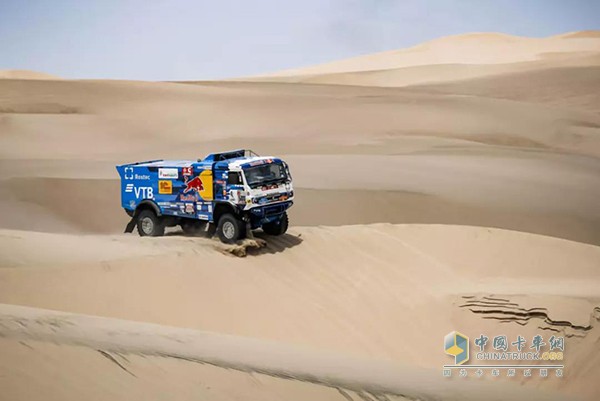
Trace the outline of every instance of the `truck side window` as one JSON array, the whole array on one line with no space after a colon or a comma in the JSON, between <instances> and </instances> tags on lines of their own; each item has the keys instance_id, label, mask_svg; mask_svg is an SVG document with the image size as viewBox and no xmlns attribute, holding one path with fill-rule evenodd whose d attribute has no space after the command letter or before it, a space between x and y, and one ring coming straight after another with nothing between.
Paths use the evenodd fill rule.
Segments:
<instances>
[{"instance_id":1,"label":"truck side window","mask_svg":"<svg viewBox=\"0 0 600 401\"><path fill-rule=\"evenodd\" d=\"M227 183L230 185L241 185L242 183L241 177L239 172L229 172L228 177Z\"/></svg>"}]
</instances>

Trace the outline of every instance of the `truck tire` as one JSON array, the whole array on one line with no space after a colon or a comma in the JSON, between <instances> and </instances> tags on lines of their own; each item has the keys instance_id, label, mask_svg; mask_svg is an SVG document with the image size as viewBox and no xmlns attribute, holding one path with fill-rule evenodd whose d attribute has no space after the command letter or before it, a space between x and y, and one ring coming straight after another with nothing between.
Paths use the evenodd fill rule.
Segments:
<instances>
[{"instance_id":1,"label":"truck tire","mask_svg":"<svg viewBox=\"0 0 600 401\"><path fill-rule=\"evenodd\" d=\"M284 212L281 217L277 220L269 223L263 224L262 228L265 233L269 235L277 236L282 235L286 232L288 228L289 222L288 216L286 212Z\"/></svg>"},{"instance_id":2,"label":"truck tire","mask_svg":"<svg viewBox=\"0 0 600 401\"><path fill-rule=\"evenodd\" d=\"M217 229L217 233L221 241L225 243L234 243L239 239L243 238L244 234L244 223L238 218L235 215L228 213L222 215L219 219Z\"/></svg>"},{"instance_id":3,"label":"truck tire","mask_svg":"<svg viewBox=\"0 0 600 401\"><path fill-rule=\"evenodd\" d=\"M155 214L152 210L145 209L140 212L137 217L137 224L138 234L141 236L160 236L164 235L165 229L164 223L160 217Z\"/></svg>"}]
</instances>

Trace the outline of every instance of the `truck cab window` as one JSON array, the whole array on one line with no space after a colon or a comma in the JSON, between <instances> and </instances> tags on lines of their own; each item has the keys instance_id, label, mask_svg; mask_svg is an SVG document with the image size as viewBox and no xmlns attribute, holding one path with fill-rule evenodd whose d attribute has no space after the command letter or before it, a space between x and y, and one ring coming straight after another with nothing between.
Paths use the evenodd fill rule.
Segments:
<instances>
[{"instance_id":1,"label":"truck cab window","mask_svg":"<svg viewBox=\"0 0 600 401\"><path fill-rule=\"evenodd\" d=\"M227 183L230 185L241 185L242 183L241 176L239 172L229 172L228 177Z\"/></svg>"}]
</instances>

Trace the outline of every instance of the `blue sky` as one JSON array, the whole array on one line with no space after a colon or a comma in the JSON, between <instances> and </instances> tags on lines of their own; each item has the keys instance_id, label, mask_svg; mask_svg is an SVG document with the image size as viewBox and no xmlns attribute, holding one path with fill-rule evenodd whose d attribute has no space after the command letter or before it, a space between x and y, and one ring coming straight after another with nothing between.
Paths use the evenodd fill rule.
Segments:
<instances>
[{"instance_id":1,"label":"blue sky","mask_svg":"<svg viewBox=\"0 0 600 401\"><path fill-rule=\"evenodd\" d=\"M87 0L0 0L0 69L27 69L45 72L69 78L101 78L158 80L211 79L250 75L320 63L369 53L406 47L438 37L469 32L493 31L526 36L541 37L571 31L600 28L600 1L594 0L301 0L294 1L278 0Z\"/></svg>"}]
</instances>

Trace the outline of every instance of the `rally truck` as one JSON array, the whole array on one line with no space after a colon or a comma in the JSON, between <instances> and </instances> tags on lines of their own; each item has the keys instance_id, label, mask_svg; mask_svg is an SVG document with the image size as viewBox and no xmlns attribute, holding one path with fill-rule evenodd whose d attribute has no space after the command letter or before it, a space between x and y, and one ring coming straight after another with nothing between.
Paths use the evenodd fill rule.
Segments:
<instances>
[{"instance_id":1,"label":"rally truck","mask_svg":"<svg viewBox=\"0 0 600 401\"><path fill-rule=\"evenodd\" d=\"M249 150L242 149L207 155L204 159L171 161L167 160L153 160L115 166L121 178L121 204L125 211L132 219L124 232L132 232L136 226L140 236L163 236L166 227L181 226L184 232L189 233L214 227L222 242L231 243L243 238L252 230L261 228L268 235L283 235L288 227L287 211L293 204L294 194L289 167L282 159L275 157L261 157Z\"/></svg>"}]
</instances>

